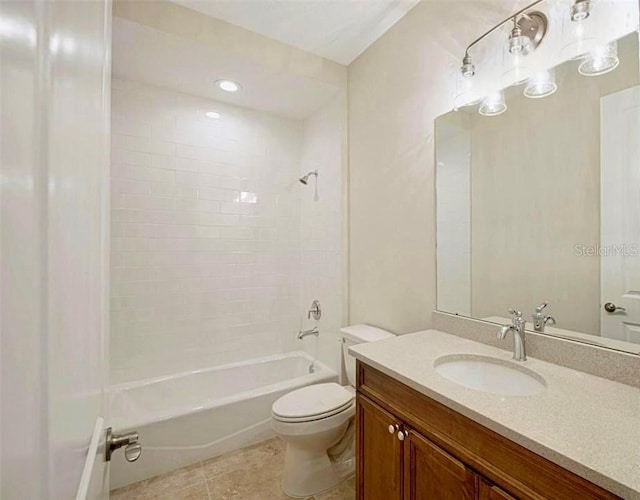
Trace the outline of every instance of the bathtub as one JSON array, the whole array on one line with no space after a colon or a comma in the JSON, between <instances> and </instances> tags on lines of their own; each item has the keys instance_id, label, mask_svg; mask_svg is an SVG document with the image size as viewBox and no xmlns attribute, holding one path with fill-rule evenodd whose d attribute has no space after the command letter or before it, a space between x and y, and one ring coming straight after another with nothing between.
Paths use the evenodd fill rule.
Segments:
<instances>
[{"instance_id":1,"label":"bathtub","mask_svg":"<svg viewBox=\"0 0 640 500\"><path fill-rule=\"evenodd\" d=\"M154 379L112 386L110 392L112 427L118 432L133 430L139 431L143 452L138 462L127 463L121 450L113 455L111 468L111 490L246 446L274 437L270 422L271 406L279 397L297 388L317 383L338 381L337 373L303 352L289 353ZM313 362L314 372L308 370Z\"/></svg>"}]
</instances>

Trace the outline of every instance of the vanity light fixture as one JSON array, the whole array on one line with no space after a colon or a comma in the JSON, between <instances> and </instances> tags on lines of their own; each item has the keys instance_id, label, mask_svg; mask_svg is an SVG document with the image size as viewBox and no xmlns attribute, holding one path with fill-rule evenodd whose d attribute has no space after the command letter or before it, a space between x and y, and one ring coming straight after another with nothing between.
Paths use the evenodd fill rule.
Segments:
<instances>
[{"instance_id":1,"label":"vanity light fixture","mask_svg":"<svg viewBox=\"0 0 640 500\"><path fill-rule=\"evenodd\" d=\"M234 81L225 79L220 79L222 80L218 80L214 83L222 90L228 92L236 92L241 89L241 85Z\"/></svg>"},{"instance_id":2,"label":"vanity light fixture","mask_svg":"<svg viewBox=\"0 0 640 500\"><path fill-rule=\"evenodd\" d=\"M217 119L221 118L221 114L215 111L207 111L205 114L206 117L210 119Z\"/></svg>"},{"instance_id":3,"label":"vanity light fixture","mask_svg":"<svg viewBox=\"0 0 640 500\"><path fill-rule=\"evenodd\" d=\"M531 11L532 8L547 0L537 0L503 20L490 29L467 46L460 70L461 74L465 77L469 78L475 75L476 69L472 61L470 54L470 49L509 22L513 22L513 27L510 33L507 45L509 52L514 55L527 55L538 47L545 37L548 30L548 19L544 13L537 11Z\"/></svg>"},{"instance_id":4,"label":"vanity light fixture","mask_svg":"<svg viewBox=\"0 0 640 500\"><path fill-rule=\"evenodd\" d=\"M590 17L591 11L591 0L575 0L575 1L571 8L571 21L576 22L580 22L585 20Z\"/></svg>"},{"instance_id":5,"label":"vanity light fixture","mask_svg":"<svg viewBox=\"0 0 640 500\"><path fill-rule=\"evenodd\" d=\"M583 59L579 66L578 70L581 75L588 76L599 76L611 72L619 66L620 62L617 51L617 40L606 44L597 46Z\"/></svg>"},{"instance_id":6,"label":"vanity light fixture","mask_svg":"<svg viewBox=\"0 0 640 500\"><path fill-rule=\"evenodd\" d=\"M551 68L550 70L538 72L527 80L526 86L524 90L524 96L528 98L543 98L554 94L558 88L555 78L555 71Z\"/></svg>"},{"instance_id":7,"label":"vanity light fixture","mask_svg":"<svg viewBox=\"0 0 640 500\"><path fill-rule=\"evenodd\" d=\"M506 104L504 92L502 91L493 92L484 98L481 104L479 109L479 113L484 116L495 116L499 115L503 113L508 109Z\"/></svg>"}]
</instances>

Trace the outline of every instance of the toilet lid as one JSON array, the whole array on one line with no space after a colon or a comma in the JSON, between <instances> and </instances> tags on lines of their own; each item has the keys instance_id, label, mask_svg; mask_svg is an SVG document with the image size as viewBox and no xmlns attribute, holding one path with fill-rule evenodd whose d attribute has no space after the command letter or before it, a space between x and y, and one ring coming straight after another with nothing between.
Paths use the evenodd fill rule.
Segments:
<instances>
[{"instance_id":1,"label":"toilet lid","mask_svg":"<svg viewBox=\"0 0 640 500\"><path fill-rule=\"evenodd\" d=\"M324 383L309 386L298 389L287 394L278 399L272 406L272 412L275 416L290 419L301 419L311 417L317 418L323 415L336 412L351 405L354 397L352 393L336 383Z\"/></svg>"}]
</instances>

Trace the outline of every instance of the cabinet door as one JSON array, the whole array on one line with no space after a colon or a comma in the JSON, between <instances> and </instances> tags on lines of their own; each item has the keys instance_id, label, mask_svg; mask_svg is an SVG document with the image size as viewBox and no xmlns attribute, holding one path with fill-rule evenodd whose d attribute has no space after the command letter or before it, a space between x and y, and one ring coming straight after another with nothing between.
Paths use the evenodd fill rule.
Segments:
<instances>
[{"instance_id":1,"label":"cabinet door","mask_svg":"<svg viewBox=\"0 0 640 500\"><path fill-rule=\"evenodd\" d=\"M414 431L410 431L405 441L405 496L405 500L476 500L480 478L462 463Z\"/></svg>"},{"instance_id":2,"label":"cabinet door","mask_svg":"<svg viewBox=\"0 0 640 500\"><path fill-rule=\"evenodd\" d=\"M357 426L357 500L402 500L402 490L403 442L398 437L396 429L401 429L402 423L389 413L365 397L358 394L356 410Z\"/></svg>"},{"instance_id":3,"label":"cabinet door","mask_svg":"<svg viewBox=\"0 0 640 500\"><path fill-rule=\"evenodd\" d=\"M479 486L480 485L479 500L515 500L515 498L511 496L504 491L498 487L481 478Z\"/></svg>"}]
</instances>

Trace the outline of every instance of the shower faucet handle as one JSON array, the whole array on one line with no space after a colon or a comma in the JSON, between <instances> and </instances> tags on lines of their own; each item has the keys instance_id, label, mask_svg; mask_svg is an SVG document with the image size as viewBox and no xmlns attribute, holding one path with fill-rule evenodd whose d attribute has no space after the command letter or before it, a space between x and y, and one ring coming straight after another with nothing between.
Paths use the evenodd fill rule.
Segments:
<instances>
[{"instance_id":1,"label":"shower faucet handle","mask_svg":"<svg viewBox=\"0 0 640 500\"><path fill-rule=\"evenodd\" d=\"M317 299L312 302L311 307L311 308L308 312L308 319L320 320L322 313L320 302Z\"/></svg>"},{"instance_id":2,"label":"shower faucet handle","mask_svg":"<svg viewBox=\"0 0 640 500\"><path fill-rule=\"evenodd\" d=\"M142 453L142 446L139 442L139 435L136 431L123 434L118 434L114 433L111 427L106 429L105 448L105 461L109 462L114 451L120 448L124 447L125 459L129 462L133 462L139 459Z\"/></svg>"}]
</instances>

